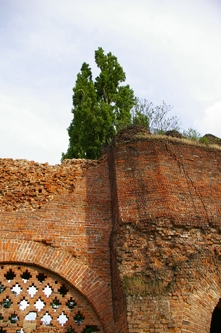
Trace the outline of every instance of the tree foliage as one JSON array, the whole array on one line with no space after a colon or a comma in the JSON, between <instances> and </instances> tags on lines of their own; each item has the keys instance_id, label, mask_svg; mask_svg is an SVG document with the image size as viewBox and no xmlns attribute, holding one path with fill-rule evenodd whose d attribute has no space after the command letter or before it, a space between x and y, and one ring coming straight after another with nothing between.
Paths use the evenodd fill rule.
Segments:
<instances>
[{"instance_id":1,"label":"tree foliage","mask_svg":"<svg viewBox=\"0 0 221 333\"><path fill-rule=\"evenodd\" d=\"M179 131L181 126L181 122L177 116L168 117L168 113L171 111L172 107L171 105L168 105L163 101L161 105L157 106L145 99L141 99L137 98L134 106L131 111L132 115L132 124L140 124L145 126L149 130L153 133L157 134L164 133L170 130L175 130Z\"/></svg>"},{"instance_id":2,"label":"tree foliage","mask_svg":"<svg viewBox=\"0 0 221 333\"><path fill-rule=\"evenodd\" d=\"M82 158L95 159L100 156L101 146L108 141L122 128L130 124L131 120L131 116L130 111L135 102L134 93L129 85L121 85L126 80L126 76L116 57L111 53L105 54L103 48L99 48L95 52L95 61L101 73L93 80L91 68L87 63L83 63L80 72L77 76L75 87L73 89L73 120L68 128L69 140L69 146L66 154L62 153L62 159L69 158Z\"/></svg>"},{"instance_id":3,"label":"tree foliage","mask_svg":"<svg viewBox=\"0 0 221 333\"><path fill-rule=\"evenodd\" d=\"M188 130L184 130L183 132L183 136L188 139L192 141L199 141L201 137L200 133L196 130L192 128L188 128Z\"/></svg>"}]
</instances>

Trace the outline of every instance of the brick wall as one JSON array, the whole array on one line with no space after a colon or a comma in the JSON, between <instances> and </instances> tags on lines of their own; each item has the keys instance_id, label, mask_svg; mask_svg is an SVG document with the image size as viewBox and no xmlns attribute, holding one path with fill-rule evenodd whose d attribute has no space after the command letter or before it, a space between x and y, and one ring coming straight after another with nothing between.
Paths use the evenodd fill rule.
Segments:
<instances>
[{"instance_id":1,"label":"brick wall","mask_svg":"<svg viewBox=\"0 0 221 333\"><path fill-rule=\"evenodd\" d=\"M209 333L212 314L221 296L220 254L221 200L221 154L220 150L188 144L178 140L162 139L154 139L147 135L143 137L126 138L122 141L117 138L112 149L114 164L119 209L113 237L113 248L115 249L119 275L127 307L127 316L129 332L174 332Z\"/></svg>"},{"instance_id":2,"label":"brick wall","mask_svg":"<svg viewBox=\"0 0 221 333\"><path fill-rule=\"evenodd\" d=\"M109 243L112 226L112 220L110 200L110 191L107 158L105 157L99 161L72 160L66 161L61 165L51 166L23 160L15 160L8 159L0 160L0 250L1 262L32 264L51 271L66 280L82 294L96 311L105 332L113 332L113 318Z\"/></svg>"},{"instance_id":3,"label":"brick wall","mask_svg":"<svg viewBox=\"0 0 221 333\"><path fill-rule=\"evenodd\" d=\"M64 161L61 165L52 166L23 160L0 159L0 259L2 270L8 265L18 265L48 272L70 286L84 298L92 318L95 314L103 333L164 333L168 332L197 333L209 333L212 314L221 297L221 211L220 207L221 189L221 151L214 148L188 144L177 139L154 138L144 133L138 134L130 130L120 134L109 149L99 161L73 160ZM36 327L40 331L50 332L47 327ZM82 333L86 327L80 325L77 332ZM66 333L68 328L64 325L59 331Z\"/></svg>"}]
</instances>

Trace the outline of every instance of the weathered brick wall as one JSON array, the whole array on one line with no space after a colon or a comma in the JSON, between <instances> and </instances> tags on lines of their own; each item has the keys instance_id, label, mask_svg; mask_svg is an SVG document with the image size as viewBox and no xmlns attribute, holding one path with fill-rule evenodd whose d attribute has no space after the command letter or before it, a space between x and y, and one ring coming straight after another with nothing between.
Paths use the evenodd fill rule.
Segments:
<instances>
[{"instance_id":1,"label":"weathered brick wall","mask_svg":"<svg viewBox=\"0 0 221 333\"><path fill-rule=\"evenodd\" d=\"M18 265L23 268L35 266L36 270L49 272L72 287L84 297L86 313L91 313L91 318L96 314L102 333L164 333L168 332L197 333L209 333L212 314L221 296L221 210L220 206L221 190L221 151L210 147L193 145L174 139L153 138L147 135L137 135L129 131L119 135L106 154L98 161L68 160L59 165L53 166L20 160L16 161L9 159L0 160L0 259L2 270L6 270L6 265ZM39 327L35 330L50 332L46 326ZM54 329L66 333L68 328L65 326ZM84 326L78 326L77 333L84 333ZM49 301L45 299L49 310L51 305ZM10 292L10 281L6 288ZM13 326L7 332L15 331ZM52 286L56 290L56 281Z\"/></svg>"},{"instance_id":2,"label":"weathered brick wall","mask_svg":"<svg viewBox=\"0 0 221 333\"><path fill-rule=\"evenodd\" d=\"M105 332L113 332L113 318L111 284L110 259L109 241L112 228L109 177L107 157L97 161L73 160L65 161L62 165L50 166L22 160L15 160L8 159L0 160L0 247L0 258L1 262L32 264L49 270L59 275L79 290L94 308L100 320Z\"/></svg>"},{"instance_id":3,"label":"weathered brick wall","mask_svg":"<svg viewBox=\"0 0 221 333\"><path fill-rule=\"evenodd\" d=\"M128 333L127 314L127 309L125 301L124 293L122 287L122 283L119 270L118 263L118 251L115 245L116 232L118 232L119 210L117 187L116 174L115 163L114 156L112 148L109 152L109 167L110 177L111 199L112 209L113 227L111 235L110 247L111 255L111 263L112 285L112 291L114 318L120 333Z\"/></svg>"},{"instance_id":4,"label":"weathered brick wall","mask_svg":"<svg viewBox=\"0 0 221 333\"><path fill-rule=\"evenodd\" d=\"M192 332L209 333L212 314L221 296L221 235L221 211L220 207L221 199L221 154L220 150L183 143L182 141L165 139L156 139L146 136L145 138L116 140L112 152L114 162L117 198L119 207L112 242L118 265L118 270L126 303L129 332Z\"/></svg>"},{"instance_id":5,"label":"weathered brick wall","mask_svg":"<svg viewBox=\"0 0 221 333\"><path fill-rule=\"evenodd\" d=\"M28 240L45 243L53 247L61 247L99 272L99 275L109 278L109 273L104 267L109 267L108 262L101 262L101 254L109 254L108 241L111 229L110 224L111 218L110 201L109 180L107 166L106 162L95 162L81 160L67 161L60 165L53 166L37 164L37 163L25 161L0 160L0 185L1 189L0 194L0 216L2 223L1 234L1 238L14 238Z\"/></svg>"}]
</instances>

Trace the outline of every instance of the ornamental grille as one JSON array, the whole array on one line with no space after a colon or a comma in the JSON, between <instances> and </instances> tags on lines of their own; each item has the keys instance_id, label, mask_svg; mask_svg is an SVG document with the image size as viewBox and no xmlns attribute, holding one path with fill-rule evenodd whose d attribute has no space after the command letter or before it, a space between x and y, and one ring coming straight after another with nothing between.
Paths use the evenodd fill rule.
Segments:
<instances>
[{"instance_id":1,"label":"ornamental grille","mask_svg":"<svg viewBox=\"0 0 221 333\"><path fill-rule=\"evenodd\" d=\"M14 265L4 265L0 267L0 333L19 333L42 332L83 333L98 332L103 332L97 317L93 309L83 296L75 289L58 277L50 273L34 267Z\"/></svg>"}]
</instances>

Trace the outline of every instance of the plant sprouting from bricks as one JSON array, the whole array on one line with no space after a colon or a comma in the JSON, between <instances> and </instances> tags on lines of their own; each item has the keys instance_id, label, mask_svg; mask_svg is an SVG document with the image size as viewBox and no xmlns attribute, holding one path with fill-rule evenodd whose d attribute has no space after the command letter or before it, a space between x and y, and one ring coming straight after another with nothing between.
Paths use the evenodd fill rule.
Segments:
<instances>
[{"instance_id":1,"label":"plant sprouting from bricks","mask_svg":"<svg viewBox=\"0 0 221 333\"><path fill-rule=\"evenodd\" d=\"M170 288L170 283L166 283L162 280L157 278L154 279L146 277L134 276L124 276L123 281L123 287L126 295L135 296L159 295L163 295L168 293Z\"/></svg>"}]
</instances>

